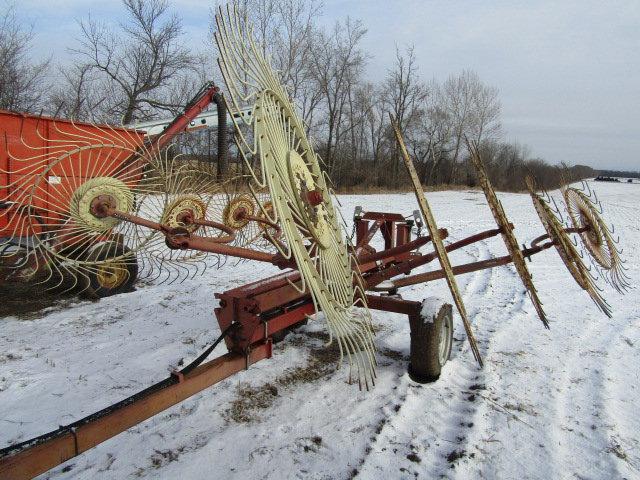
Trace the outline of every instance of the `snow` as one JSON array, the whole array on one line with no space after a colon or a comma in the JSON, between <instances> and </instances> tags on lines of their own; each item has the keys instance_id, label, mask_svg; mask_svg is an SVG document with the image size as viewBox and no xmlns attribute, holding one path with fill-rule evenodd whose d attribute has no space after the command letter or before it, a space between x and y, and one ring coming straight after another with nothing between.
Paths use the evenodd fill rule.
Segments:
<instances>
[{"instance_id":1,"label":"snow","mask_svg":"<svg viewBox=\"0 0 640 480\"><path fill-rule=\"evenodd\" d=\"M423 300L421 308L421 315L424 323L433 323L443 303L452 303L452 300L447 302L446 300L440 297L431 296Z\"/></svg>"},{"instance_id":2,"label":"snow","mask_svg":"<svg viewBox=\"0 0 640 480\"><path fill-rule=\"evenodd\" d=\"M406 373L409 350L409 325L405 316L373 311L379 362L377 384L369 393L347 383L348 368L333 371L331 360L326 363L322 321L313 321L275 347L273 359L263 361L52 470L44 478L229 478L328 478L468 478L640 478L640 407L639 374L640 316L638 288L623 296L602 284L614 312L608 320L574 282L553 248L535 256L529 266L552 325L544 330L512 266L460 275L457 280L485 362L484 370L475 364L456 311L453 350L438 382L422 386L411 381ZM76 301L46 310L37 319L2 318L0 325L0 446L5 446L57 428L124 398L167 376L169 369L194 358L220 334L213 312L217 302L212 294L276 273L278 269L253 262L231 263L184 283L139 286L137 291L94 302ZM640 279L640 190L636 184L593 184L604 206L606 219L616 225L634 286ZM428 193L438 224L451 232L448 242L496 226L479 191ZM527 194L499 194L520 242L528 242L543 232ZM417 204L411 194L340 196L344 218L350 218L355 204L370 210L411 213ZM454 264L505 255L500 237L467 247L450 255ZM443 281L400 289L405 298L420 301L427 297L451 298ZM438 268L436 261L414 272ZM225 353L223 345L214 354Z\"/></svg>"}]
</instances>

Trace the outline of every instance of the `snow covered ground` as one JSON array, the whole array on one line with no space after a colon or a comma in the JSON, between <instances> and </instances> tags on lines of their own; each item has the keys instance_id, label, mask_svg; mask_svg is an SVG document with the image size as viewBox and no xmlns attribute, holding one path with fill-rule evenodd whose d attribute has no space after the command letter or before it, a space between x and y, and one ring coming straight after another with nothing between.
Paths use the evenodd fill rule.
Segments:
<instances>
[{"instance_id":1,"label":"snow covered ground","mask_svg":"<svg viewBox=\"0 0 640 480\"><path fill-rule=\"evenodd\" d=\"M374 312L379 353L379 382L370 393L346 384L347 368L333 371L332 351L322 348L322 322L312 322L276 346L274 356L137 426L46 474L44 478L261 478L366 479L389 478L528 478L581 479L640 478L640 316L638 287L623 296L602 284L615 313L608 320L572 279L553 249L535 256L530 268L551 322L551 330L544 330L511 265L457 277L486 364L482 370L475 364L457 317L452 357L436 384L421 385L411 382L406 373L410 329L405 316ZM249 262L230 264L182 284L141 286L134 292L94 302L79 301L46 310L37 319L0 319L0 446L18 442L64 425L117 401L167 376L168 368L193 358L220 333L212 312L216 304L212 294L268 275L276 269ZM605 218L616 225L633 284L640 285L640 189L637 184L593 184L605 206ZM495 226L480 191L428 193L439 226L449 228L450 241ZM499 194L521 242L528 242L543 232L527 194ZM358 203L368 210L410 212L417 207L412 194L341 196L346 218ZM455 264L506 254L499 238L465 248L451 256ZM419 300L431 295L449 298L445 283L441 281L405 289L404 297Z\"/></svg>"}]
</instances>

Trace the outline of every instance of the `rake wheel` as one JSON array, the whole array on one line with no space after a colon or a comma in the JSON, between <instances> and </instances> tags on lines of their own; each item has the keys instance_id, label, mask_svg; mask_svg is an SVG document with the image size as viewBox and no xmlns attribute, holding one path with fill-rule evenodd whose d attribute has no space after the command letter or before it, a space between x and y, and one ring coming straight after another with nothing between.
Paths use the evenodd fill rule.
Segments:
<instances>
[{"instance_id":1,"label":"rake wheel","mask_svg":"<svg viewBox=\"0 0 640 480\"><path fill-rule=\"evenodd\" d=\"M317 311L322 311L326 319L331 341L336 338L341 353L339 365L345 356L356 371L359 383L367 388L374 381L376 364L370 313L366 307L360 274L351 267L355 263L347 248L324 176L319 167L318 159L306 137L304 128L282 86L254 40L249 26L234 7L220 8L216 16L217 30L215 37L220 53L219 64L231 97L230 110L239 114L241 103L254 104L253 114L248 122L251 131L246 137L233 115L237 144L252 178L250 188L260 208L260 214L269 222L280 226L286 245L271 237L271 241L285 258L294 260L301 275L301 289L311 294ZM258 193L266 188L270 191L270 204L258 200ZM268 228L265 235L272 236Z\"/></svg>"},{"instance_id":2,"label":"rake wheel","mask_svg":"<svg viewBox=\"0 0 640 480\"><path fill-rule=\"evenodd\" d=\"M235 230L241 229L247 226L250 221L245 215L254 215L255 203L252 197L245 194L246 195L241 195L234 198L225 206L222 214L224 223Z\"/></svg>"},{"instance_id":3,"label":"rake wheel","mask_svg":"<svg viewBox=\"0 0 640 480\"><path fill-rule=\"evenodd\" d=\"M448 254L439 233L438 227L430 207L423 190L415 168L406 148L400 129L396 120L391 113L389 113L390 121L406 167L411 179L414 192L426 225L430 235L435 252L445 276L446 282L461 317L470 346L475 359L482 368L483 362L468 316L465 306L456 281Z\"/></svg>"},{"instance_id":4,"label":"rake wheel","mask_svg":"<svg viewBox=\"0 0 640 480\"><path fill-rule=\"evenodd\" d=\"M34 264L33 271L47 272L44 279L37 279L37 283L43 283L49 288L56 288L64 283L67 290L78 287L84 288L86 277L94 274L98 265L105 261L92 255L96 245L107 243L126 245L126 253L118 254L110 260L125 261L146 247L157 233L152 230L96 213L96 205L105 201L121 212L137 214L145 198L150 195L163 197L157 182L146 178L147 169L156 162L156 153L146 150L139 135L127 130L93 126L91 131L85 126L71 124L56 132L59 138L47 146L30 146L23 141L26 150L30 148L34 154L28 158L11 156L13 169L7 173L15 180L4 188L11 192L13 207L2 212L12 229L8 242L15 244L18 238L29 238L23 245L26 251L25 258ZM116 253L124 249L111 249ZM51 128L58 129L54 122Z\"/></svg>"},{"instance_id":5,"label":"rake wheel","mask_svg":"<svg viewBox=\"0 0 640 480\"><path fill-rule=\"evenodd\" d=\"M112 242L108 242L94 246L87 258L94 262L94 266L88 268L86 273L83 277L86 283L83 289L84 295L94 298L100 298L125 292L131 289L138 273L138 266L136 258L126 246Z\"/></svg>"},{"instance_id":6,"label":"rake wheel","mask_svg":"<svg viewBox=\"0 0 640 480\"><path fill-rule=\"evenodd\" d=\"M535 183L532 177L526 177L526 184L533 202L534 207L549 238L553 243L561 259L578 285L587 292L599 308L609 317L611 317L611 309L601 294L589 269L585 266L579 253L573 244L560 221L553 212L551 208L544 199L537 194L535 190Z\"/></svg>"},{"instance_id":7,"label":"rake wheel","mask_svg":"<svg viewBox=\"0 0 640 480\"><path fill-rule=\"evenodd\" d=\"M476 143L468 143L469 150L471 154L471 158L477 171L477 177L493 216L498 226L501 230L501 235L508 252L512 259L517 272L523 284L527 291L537 313L544 326L549 329L548 321L525 261L525 260L514 233L512 224L509 221L503 207L496 194L487 175Z\"/></svg>"},{"instance_id":8,"label":"rake wheel","mask_svg":"<svg viewBox=\"0 0 640 480\"><path fill-rule=\"evenodd\" d=\"M201 226L187 220L192 219L203 219L206 217L207 205L199 196L192 194L180 196L171 201L167 206L160 222L172 228L184 228L190 233L194 233Z\"/></svg>"},{"instance_id":9,"label":"rake wheel","mask_svg":"<svg viewBox=\"0 0 640 480\"><path fill-rule=\"evenodd\" d=\"M275 247L269 240L264 237L266 226L262 223L255 220L264 218L261 206L270 203L270 197L267 188L254 192L249 188L250 175L240 175L232 176L222 181L218 177L217 172L201 168L194 177L198 179L199 186L190 188L191 191L204 195L208 200L208 207L207 216L213 220L233 229L235 233L235 238L229 245L263 251L275 252Z\"/></svg>"},{"instance_id":10,"label":"rake wheel","mask_svg":"<svg viewBox=\"0 0 640 480\"><path fill-rule=\"evenodd\" d=\"M221 213L225 204L225 189L232 180L220 181L208 165L194 165L184 161L180 155L174 156L169 155L170 149L164 149L149 175L158 181L158 189L163 195L148 195L140 208L142 216L172 228L184 229L187 233L214 239L228 235L220 229L203 223L210 222L223 223ZM138 255L141 263L141 276L155 282L180 282L203 273L208 269L221 266L226 260L226 256L188 249L168 249L164 235L156 235Z\"/></svg>"},{"instance_id":11,"label":"rake wheel","mask_svg":"<svg viewBox=\"0 0 640 480\"><path fill-rule=\"evenodd\" d=\"M620 292L628 287L628 282L623 270L621 257L611 232L601 217L592 201L581 191L573 187L565 187L562 192L572 226L579 229L588 229L580 233L582 243L587 251L596 263L606 271L611 284Z\"/></svg>"}]
</instances>

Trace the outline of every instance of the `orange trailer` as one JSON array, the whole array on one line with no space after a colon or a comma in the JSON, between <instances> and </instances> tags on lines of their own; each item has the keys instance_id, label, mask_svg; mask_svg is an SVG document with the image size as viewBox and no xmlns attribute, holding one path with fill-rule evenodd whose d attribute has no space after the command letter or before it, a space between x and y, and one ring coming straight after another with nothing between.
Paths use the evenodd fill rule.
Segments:
<instances>
[{"instance_id":1,"label":"orange trailer","mask_svg":"<svg viewBox=\"0 0 640 480\"><path fill-rule=\"evenodd\" d=\"M118 271L124 270L124 278L114 279L114 265L90 267L88 277L101 277L88 289L91 296L104 296L122 291L132 285L137 274L135 255L127 247L126 235L115 231L109 225L92 230L90 225L95 219L87 216L93 205L81 203L86 196L105 197L105 184L124 194L125 210L136 207L138 201L135 192L147 169L145 152L166 146L177 134L190 128L192 121L213 101L218 109L219 156L226 153L226 110L219 89L212 83L207 83L176 118L167 122L161 134L149 137L144 130L86 123L0 110L0 285L8 281L28 281L37 278L36 273L45 270L50 277L53 270L66 271L55 266L59 258L74 259L80 262L107 262L113 258L125 259ZM34 244L44 247L35 252Z\"/></svg>"}]
</instances>

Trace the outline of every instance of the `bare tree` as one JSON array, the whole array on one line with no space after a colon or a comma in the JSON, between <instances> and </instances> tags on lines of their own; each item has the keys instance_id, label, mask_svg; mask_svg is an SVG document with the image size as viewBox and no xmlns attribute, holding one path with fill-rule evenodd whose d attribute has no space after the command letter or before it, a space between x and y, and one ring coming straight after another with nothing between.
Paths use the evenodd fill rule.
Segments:
<instances>
[{"instance_id":1,"label":"bare tree","mask_svg":"<svg viewBox=\"0 0 640 480\"><path fill-rule=\"evenodd\" d=\"M278 0L275 6L280 27L276 30L272 44L272 60L292 98L301 110L302 117L309 129L313 128L313 119L322 97L321 92L311 73L314 53L314 40L317 31L314 21L321 12L322 4L315 0Z\"/></svg>"},{"instance_id":2,"label":"bare tree","mask_svg":"<svg viewBox=\"0 0 640 480\"><path fill-rule=\"evenodd\" d=\"M33 112L41 108L46 91L45 82L49 64L49 60L33 63L30 58L31 43L33 39L33 30L22 27L16 17L15 6L9 3L0 13L0 109Z\"/></svg>"},{"instance_id":3,"label":"bare tree","mask_svg":"<svg viewBox=\"0 0 640 480\"><path fill-rule=\"evenodd\" d=\"M492 140L499 136L501 129L500 119L501 111L501 106L499 98L499 93L496 87L489 86L479 82L474 89L472 97L472 105L471 124L472 134L478 144L487 139Z\"/></svg>"},{"instance_id":4,"label":"bare tree","mask_svg":"<svg viewBox=\"0 0 640 480\"><path fill-rule=\"evenodd\" d=\"M101 109L105 117L127 124L135 120L150 118L157 109L171 111L178 106L167 100L167 87L180 76L195 70L198 61L180 41L182 26L178 15L169 15L166 0L122 0L128 18L125 23L119 25L118 31L114 31L105 25L89 19L80 22L81 34L78 47L73 50L79 61L78 71L85 71L86 66L97 75L91 80L100 84L105 96Z\"/></svg>"},{"instance_id":5,"label":"bare tree","mask_svg":"<svg viewBox=\"0 0 640 480\"><path fill-rule=\"evenodd\" d=\"M444 106L450 116L453 126L453 148L451 162L452 166L450 172L448 183L455 184L459 158L463 145L463 137L469 130L469 126L472 108L472 83L478 78L472 71L464 70L461 74L456 76L452 75L443 83L443 96Z\"/></svg>"},{"instance_id":6,"label":"bare tree","mask_svg":"<svg viewBox=\"0 0 640 480\"><path fill-rule=\"evenodd\" d=\"M55 116L80 120L92 120L100 110L107 97L102 89L98 88L94 73L90 65L84 64L74 64L65 68L60 68L60 80L51 93L48 100L50 113Z\"/></svg>"},{"instance_id":7,"label":"bare tree","mask_svg":"<svg viewBox=\"0 0 640 480\"><path fill-rule=\"evenodd\" d=\"M443 107L447 110L453 124L452 135L453 144L449 182L455 184L457 171L463 150L464 139L465 134L479 142L485 139L495 139L500 131L500 106L497 89L484 84L476 73L470 70L464 70L461 74L450 76L444 83L442 88L443 94Z\"/></svg>"},{"instance_id":8,"label":"bare tree","mask_svg":"<svg viewBox=\"0 0 640 480\"><path fill-rule=\"evenodd\" d=\"M359 82L366 63L366 56L360 48L360 42L366 31L361 22L348 19L343 23L337 21L330 33L319 32L313 58L312 72L322 94L326 121L323 127L326 138L324 152L324 157L329 173L333 174L337 164L334 157L335 147L339 144L341 137L345 132L342 128L341 122L348 106L349 91Z\"/></svg>"},{"instance_id":9,"label":"bare tree","mask_svg":"<svg viewBox=\"0 0 640 480\"><path fill-rule=\"evenodd\" d=\"M371 107L367 110L366 123L374 168L381 164L383 151L384 140L385 136L384 133L388 117L386 104L381 99L380 91L379 93L371 83L366 83L364 89L371 100Z\"/></svg>"},{"instance_id":10,"label":"bare tree","mask_svg":"<svg viewBox=\"0 0 640 480\"><path fill-rule=\"evenodd\" d=\"M404 54L396 46L396 61L393 69L389 71L384 83L383 97L388 109L392 113L404 135L409 147L417 153L414 127L418 125L420 118L424 113L424 103L428 96L428 87L420 78L418 74L417 60L413 46L408 46ZM392 166L392 175L394 187L398 185L399 171L399 156L396 148L394 147Z\"/></svg>"}]
</instances>

